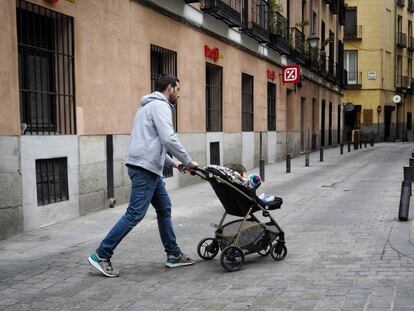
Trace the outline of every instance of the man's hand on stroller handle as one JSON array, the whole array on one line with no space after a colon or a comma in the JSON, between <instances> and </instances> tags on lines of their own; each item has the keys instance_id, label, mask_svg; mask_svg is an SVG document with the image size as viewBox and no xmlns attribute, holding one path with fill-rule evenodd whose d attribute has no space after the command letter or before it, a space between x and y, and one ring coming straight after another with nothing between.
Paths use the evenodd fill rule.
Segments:
<instances>
[{"instance_id":1,"label":"man's hand on stroller handle","mask_svg":"<svg viewBox=\"0 0 414 311\"><path fill-rule=\"evenodd\" d=\"M184 174L188 171L190 171L190 172L194 169L198 167L199 165L198 163L194 161L190 161L187 165L183 165L182 163L177 162L173 163L177 165L174 165L180 172Z\"/></svg>"}]
</instances>

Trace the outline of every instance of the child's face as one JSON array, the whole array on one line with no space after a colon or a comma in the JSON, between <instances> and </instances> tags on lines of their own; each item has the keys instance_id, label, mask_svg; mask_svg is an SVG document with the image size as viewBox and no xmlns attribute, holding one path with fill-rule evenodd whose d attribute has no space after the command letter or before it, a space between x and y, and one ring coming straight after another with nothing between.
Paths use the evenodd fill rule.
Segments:
<instances>
[{"instance_id":1,"label":"child's face","mask_svg":"<svg viewBox=\"0 0 414 311\"><path fill-rule=\"evenodd\" d=\"M243 178L247 178L247 172L243 172L242 176Z\"/></svg>"}]
</instances>

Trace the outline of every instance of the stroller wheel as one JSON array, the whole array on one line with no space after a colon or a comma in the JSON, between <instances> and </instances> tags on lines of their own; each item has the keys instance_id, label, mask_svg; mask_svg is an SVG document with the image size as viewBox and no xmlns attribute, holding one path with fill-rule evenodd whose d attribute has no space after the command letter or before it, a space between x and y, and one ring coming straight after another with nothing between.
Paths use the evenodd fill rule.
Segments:
<instances>
[{"instance_id":1,"label":"stroller wheel","mask_svg":"<svg viewBox=\"0 0 414 311\"><path fill-rule=\"evenodd\" d=\"M244 256L243 252L239 247L233 246L226 246L228 247L224 248L221 254L220 259L221 264L226 271L231 272L235 271L240 270L240 269L244 262Z\"/></svg>"},{"instance_id":2,"label":"stroller wheel","mask_svg":"<svg viewBox=\"0 0 414 311\"><path fill-rule=\"evenodd\" d=\"M210 260L212 259L218 254L219 250L219 246L217 241L213 238L205 238L200 241L197 247L197 250L199 257L205 260Z\"/></svg>"},{"instance_id":3,"label":"stroller wheel","mask_svg":"<svg viewBox=\"0 0 414 311\"><path fill-rule=\"evenodd\" d=\"M286 257L287 253L287 249L284 242L276 242L278 243L274 244L271 250L271 254L272 258L276 261L280 261L284 259Z\"/></svg>"},{"instance_id":4,"label":"stroller wheel","mask_svg":"<svg viewBox=\"0 0 414 311\"><path fill-rule=\"evenodd\" d=\"M257 251L258 254L262 256L266 256L270 254L272 247L272 243L269 242L271 241L263 241L262 244L263 248L261 250Z\"/></svg>"}]
</instances>

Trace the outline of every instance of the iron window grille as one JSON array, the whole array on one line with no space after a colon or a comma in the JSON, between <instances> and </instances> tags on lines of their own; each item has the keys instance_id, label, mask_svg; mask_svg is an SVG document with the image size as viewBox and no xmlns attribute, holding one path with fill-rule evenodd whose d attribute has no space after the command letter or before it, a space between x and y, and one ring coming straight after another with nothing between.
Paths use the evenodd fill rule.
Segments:
<instances>
[{"instance_id":1,"label":"iron window grille","mask_svg":"<svg viewBox=\"0 0 414 311\"><path fill-rule=\"evenodd\" d=\"M68 189L67 157L63 158L41 159L35 160L36 168L37 197L38 206L41 206L58 202L69 200Z\"/></svg>"},{"instance_id":2,"label":"iron window grille","mask_svg":"<svg viewBox=\"0 0 414 311\"><path fill-rule=\"evenodd\" d=\"M151 92L154 92L155 88L155 83L158 78L163 74L173 75L171 76L177 77L177 52L151 44L150 60L151 68ZM165 167L163 173L164 177L173 177L173 168ZM173 124L175 129L177 130L177 106L176 104L173 114ZM169 152L168 155L172 156Z\"/></svg>"},{"instance_id":3,"label":"iron window grille","mask_svg":"<svg viewBox=\"0 0 414 311\"><path fill-rule=\"evenodd\" d=\"M268 131L276 131L276 84L269 82L268 81L267 88L267 110L268 118L267 116Z\"/></svg>"},{"instance_id":4,"label":"iron window grille","mask_svg":"<svg viewBox=\"0 0 414 311\"><path fill-rule=\"evenodd\" d=\"M254 125L254 105L253 98L254 100L253 93L253 76L247 75L249 74L242 73L242 131L252 132Z\"/></svg>"},{"instance_id":5,"label":"iron window grille","mask_svg":"<svg viewBox=\"0 0 414 311\"><path fill-rule=\"evenodd\" d=\"M221 132L222 130L222 67L213 64L207 63L206 66L206 131L211 132Z\"/></svg>"},{"instance_id":6,"label":"iron window grille","mask_svg":"<svg viewBox=\"0 0 414 311\"><path fill-rule=\"evenodd\" d=\"M76 134L74 67L74 41L73 18L68 16L22 0L18 0L16 6L18 51L20 107L22 134Z\"/></svg>"},{"instance_id":7,"label":"iron window grille","mask_svg":"<svg viewBox=\"0 0 414 311\"><path fill-rule=\"evenodd\" d=\"M215 165L220 165L220 147L219 142L211 142L210 145L210 164Z\"/></svg>"}]
</instances>

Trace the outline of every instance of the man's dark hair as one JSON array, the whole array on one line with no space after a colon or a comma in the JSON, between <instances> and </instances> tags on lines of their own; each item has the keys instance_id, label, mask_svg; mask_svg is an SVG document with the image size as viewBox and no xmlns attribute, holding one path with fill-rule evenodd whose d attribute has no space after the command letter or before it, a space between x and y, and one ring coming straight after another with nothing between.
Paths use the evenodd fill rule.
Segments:
<instances>
[{"instance_id":1,"label":"man's dark hair","mask_svg":"<svg viewBox=\"0 0 414 311\"><path fill-rule=\"evenodd\" d=\"M247 170L246 169L242 164L238 163L234 163L227 166L227 168L228 168L239 173L241 176L245 173L246 173Z\"/></svg>"},{"instance_id":2,"label":"man's dark hair","mask_svg":"<svg viewBox=\"0 0 414 311\"><path fill-rule=\"evenodd\" d=\"M175 87L177 84L177 82L180 82L179 79L173 76L164 74L162 75L160 75L156 81L155 86L155 91L162 92L163 92L167 89L168 85L172 85L172 87Z\"/></svg>"}]
</instances>

